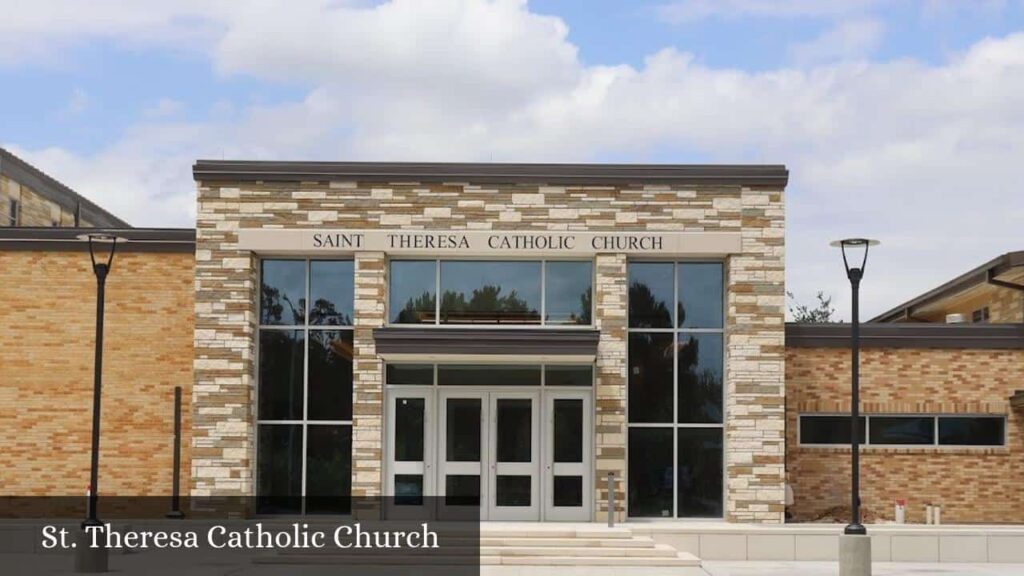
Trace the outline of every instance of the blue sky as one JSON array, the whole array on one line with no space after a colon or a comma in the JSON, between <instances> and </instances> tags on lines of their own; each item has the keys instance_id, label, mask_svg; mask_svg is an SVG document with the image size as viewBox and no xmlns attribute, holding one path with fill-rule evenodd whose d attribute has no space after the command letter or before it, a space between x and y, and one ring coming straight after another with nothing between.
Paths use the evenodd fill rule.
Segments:
<instances>
[{"instance_id":1,"label":"blue sky","mask_svg":"<svg viewBox=\"0 0 1024 576\"><path fill-rule=\"evenodd\" d=\"M793 174L788 194L787 285L804 301L823 288L846 310L845 286L826 240L848 234L879 236L884 242L872 266L880 281L865 280L865 313L879 312L999 253L1020 248L1024 138L1024 0L665 0L661 2L409 0L373 2L255 0L245 3L214 0L94 0L87 14L72 0L0 1L0 143L137 225L190 226L195 210L189 166L196 157L324 159L786 163Z\"/></svg>"}]
</instances>

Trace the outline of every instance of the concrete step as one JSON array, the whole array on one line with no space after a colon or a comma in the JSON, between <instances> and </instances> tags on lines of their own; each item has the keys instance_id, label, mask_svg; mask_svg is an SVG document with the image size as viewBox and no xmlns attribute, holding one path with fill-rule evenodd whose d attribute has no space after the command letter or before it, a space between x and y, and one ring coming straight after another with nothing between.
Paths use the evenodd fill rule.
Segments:
<instances>
[{"instance_id":1,"label":"concrete step","mask_svg":"<svg viewBox=\"0 0 1024 576\"><path fill-rule=\"evenodd\" d=\"M659 544L652 547L586 547L572 546L568 547L522 546L513 546L481 547L480 556L542 556L587 557L672 557L676 556L676 550L668 545Z\"/></svg>"},{"instance_id":2,"label":"concrete step","mask_svg":"<svg viewBox=\"0 0 1024 576\"><path fill-rule=\"evenodd\" d=\"M634 537L629 539L617 538L608 539L596 538L548 537L516 537L500 538L484 537L480 539L480 546L570 546L593 547L653 547L655 543L650 537Z\"/></svg>"},{"instance_id":3,"label":"concrete step","mask_svg":"<svg viewBox=\"0 0 1024 576\"><path fill-rule=\"evenodd\" d=\"M589 557L567 556L481 556L480 561L482 566L493 565L543 566L612 566L641 568L646 567L700 567L700 560L691 554L687 553L678 553L672 556L658 557Z\"/></svg>"},{"instance_id":4,"label":"concrete step","mask_svg":"<svg viewBox=\"0 0 1024 576\"><path fill-rule=\"evenodd\" d=\"M536 528L518 527L490 526L482 523L479 536L483 538L513 538L520 537L543 538L581 538L628 539L634 537L632 532L629 528L585 527L552 527Z\"/></svg>"},{"instance_id":5,"label":"concrete step","mask_svg":"<svg viewBox=\"0 0 1024 576\"><path fill-rule=\"evenodd\" d=\"M270 555L254 558L251 563L265 565L318 565L363 566L367 567L404 565L415 566L427 566L431 567L442 566L476 565L480 560L476 555L415 556L401 555L360 555L318 554L307 554Z\"/></svg>"}]
</instances>

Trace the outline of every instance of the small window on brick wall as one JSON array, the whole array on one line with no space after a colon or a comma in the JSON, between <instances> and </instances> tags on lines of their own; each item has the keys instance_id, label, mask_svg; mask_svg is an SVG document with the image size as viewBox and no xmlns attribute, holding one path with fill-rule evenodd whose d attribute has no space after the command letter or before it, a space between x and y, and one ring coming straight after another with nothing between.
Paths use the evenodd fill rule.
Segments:
<instances>
[{"instance_id":1,"label":"small window on brick wall","mask_svg":"<svg viewBox=\"0 0 1024 576\"><path fill-rule=\"evenodd\" d=\"M858 434L862 445L888 446L964 446L987 447L1006 445L1006 418L1001 416L922 415L872 415L861 418ZM806 414L799 417L799 441L801 445L842 446L849 445L851 440L850 416L833 414Z\"/></svg>"},{"instance_id":2,"label":"small window on brick wall","mask_svg":"<svg viewBox=\"0 0 1024 576\"><path fill-rule=\"evenodd\" d=\"M984 307L979 309L972 312L972 323L988 323L990 318L990 312L989 307Z\"/></svg>"}]
</instances>

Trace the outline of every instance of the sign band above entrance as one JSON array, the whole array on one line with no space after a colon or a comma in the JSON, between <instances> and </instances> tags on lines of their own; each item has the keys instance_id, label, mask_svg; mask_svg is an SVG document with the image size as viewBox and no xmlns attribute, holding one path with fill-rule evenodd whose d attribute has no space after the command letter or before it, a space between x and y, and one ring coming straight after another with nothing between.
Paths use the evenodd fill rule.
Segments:
<instances>
[{"instance_id":1,"label":"sign band above entrance","mask_svg":"<svg viewBox=\"0 0 1024 576\"><path fill-rule=\"evenodd\" d=\"M541 232L464 230L347 230L317 229L286 230L268 229L244 229L238 231L238 248L261 253L343 254L366 251L374 251L392 254L420 255L545 256L615 253L657 256L727 255L740 252L742 238L738 232L693 232L647 231L623 232L567 231Z\"/></svg>"}]
</instances>

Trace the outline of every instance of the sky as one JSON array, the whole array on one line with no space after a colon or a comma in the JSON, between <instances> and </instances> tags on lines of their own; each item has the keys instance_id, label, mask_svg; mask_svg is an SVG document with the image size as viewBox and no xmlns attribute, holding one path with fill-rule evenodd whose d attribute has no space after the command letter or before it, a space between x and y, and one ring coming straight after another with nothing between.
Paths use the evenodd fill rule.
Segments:
<instances>
[{"instance_id":1,"label":"sky","mask_svg":"<svg viewBox=\"0 0 1024 576\"><path fill-rule=\"evenodd\" d=\"M136 226L193 227L195 206L191 166L196 159L725 163L783 163L791 170L787 196L787 287L800 302L811 303L819 289L832 297L840 318L849 318L849 289L833 239L852 236L877 237L862 285L862 318L867 319L1000 254L1024 248L1024 0L664 0L656 1L394 0L387 2L321 0L90 0L87 11L79 0L0 0L0 144Z\"/></svg>"}]
</instances>

